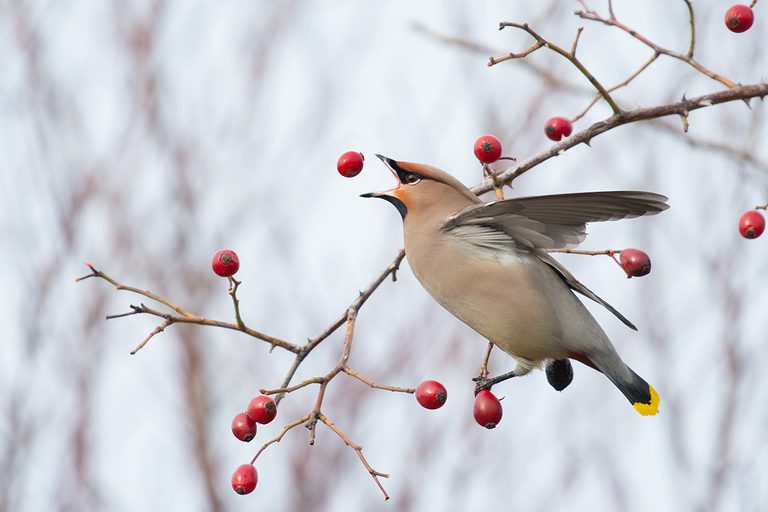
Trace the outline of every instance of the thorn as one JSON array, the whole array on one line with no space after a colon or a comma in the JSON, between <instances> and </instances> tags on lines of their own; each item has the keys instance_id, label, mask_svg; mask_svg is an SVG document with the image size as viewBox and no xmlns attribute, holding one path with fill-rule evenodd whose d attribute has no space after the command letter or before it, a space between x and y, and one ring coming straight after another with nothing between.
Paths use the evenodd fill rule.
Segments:
<instances>
[{"instance_id":1,"label":"thorn","mask_svg":"<svg viewBox=\"0 0 768 512\"><path fill-rule=\"evenodd\" d=\"M681 102L686 102L687 100L685 93L686 92L684 92L681 99Z\"/></svg>"},{"instance_id":2,"label":"thorn","mask_svg":"<svg viewBox=\"0 0 768 512\"><path fill-rule=\"evenodd\" d=\"M742 100L751 111L752 109L752 107L750 103L750 98L744 98L746 99L742 99Z\"/></svg>"},{"instance_id":3,"label":"thorn","mask_svg":"<svg viewBox=\"0 0 768 512\"><path fill-rule=\"evenodd\" d=\"M591 148L591 139L588 139L583 142L583 143L589 147Z\"/></svg>"}]
</instances>

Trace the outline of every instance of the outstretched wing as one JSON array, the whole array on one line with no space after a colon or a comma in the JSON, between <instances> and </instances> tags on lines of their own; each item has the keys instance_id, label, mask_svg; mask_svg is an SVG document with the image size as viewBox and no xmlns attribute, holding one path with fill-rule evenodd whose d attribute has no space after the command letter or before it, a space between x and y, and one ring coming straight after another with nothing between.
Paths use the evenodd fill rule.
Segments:
<instances>
[{"instance_id":1,"label":"outstretched wing","mask_svg":"<svg viewBox=\"0 0 768 512\"><path fill-rule=\"evenodd\" d=\"M481 225L500 229L516 239L521 244L530 248L553 249L572 247L582 242L586 236L586 224L590 222L618 220L656 214L668 208L665 196L649 192L627 191L614 191L565 194L525 197L474 205L466 208L448 218L443 225L443 230L448 231L464 226Z\"/></svg>"},{"instance_id":2,"label":"outstretched wing","mask_svg":"<svg viewBox=\"0 0 768 512\"><path fill-rule=\"evenodd\" d=\"M586 226L587 222L617 220L658 213L667 209L666 196L648 192L618 191L567 194L519 198L470 206L449 217L442 226L443 230L481 249L515 253L522 250L534 255L553 269L572 289L604 306L631 329L638 330L626 317L575 278L567 269L544 250L579 245L586 236Z\"/></svg>"}]
</instances>

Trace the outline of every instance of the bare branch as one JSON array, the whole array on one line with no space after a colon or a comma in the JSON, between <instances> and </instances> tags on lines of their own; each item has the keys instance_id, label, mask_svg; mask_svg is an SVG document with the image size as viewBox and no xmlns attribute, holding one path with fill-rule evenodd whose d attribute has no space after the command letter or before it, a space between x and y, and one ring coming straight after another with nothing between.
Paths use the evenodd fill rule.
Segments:
<instances>
[{"instance_id":1,"label":"bare branch","mask_svg":"<svg viewBox=\"0 0 768 512\"><path fill-rule=\"evenodd\" d=\"M517 28L526 32L536 39L536 44L518 56L509 58L521 58L541 47L545 46L551 50L561 55L572 63L590 82L610 106L615 114L620 113L621 110L610 95L595 77L592 75L575 55L575 41L574 44L574 53L573 55L551 42L545 39L527 25L510 22L500 22L500 30L506 27L510 27ZM508 60L508 58L497 59L490 58L489 66L493 65L504 60Z\"/></svg>"},{"instance_id":2,"label":"bare branch","mask_svg":"<svg viewBox=\"0 0 768 512\"><path fill-rule=\"evenodd\" d=\"M693 28L692 30L691 43L689 47L689 55L682 54L662 47L651 41L633 29L623 24L613 17L607 18L602 17L594 11L587 8L583 1L582 3L585 7L585 11L576 11L576 15L582 18L598 22L609 26L613 26L627 33L639 41L653 49L655 52L666 55L685 62L706 76L721 83L729 88L736 87L736 83L710 70L699 63L692 58L693 44ZM692 21L691 26L693 27Z\"/></svg>"},{"instance_id":3,"label":"bare branch","mask_svg":"<svg viewBox=\"0 0 768 512\"><path fill-rule=\"evenodd\" d=\"M402 387L378 384L367 378L363 376L357 372L345 366L342 370L346 374L359 380L367 385L372 388L390 391L394 392L407 393L411 394L415 393L415 388L406 388Z\"/></svg>"},{"instance_id":4,"label":"bare branch","mask_svg":"<svg viewBox=\"0 0 768 512\"><path fill-rule=\"evenodd\" d=\"M389 478L389 474L379 472L373 469L368 462L362 452L362 446L355 444L333 423L324 415L320 414L319 419L341 438L346 444L355 450L362 463L384 495L384 500L389 500L389 496L379 480L379 477L385 478Z\"/></svg>"}]
</instances>

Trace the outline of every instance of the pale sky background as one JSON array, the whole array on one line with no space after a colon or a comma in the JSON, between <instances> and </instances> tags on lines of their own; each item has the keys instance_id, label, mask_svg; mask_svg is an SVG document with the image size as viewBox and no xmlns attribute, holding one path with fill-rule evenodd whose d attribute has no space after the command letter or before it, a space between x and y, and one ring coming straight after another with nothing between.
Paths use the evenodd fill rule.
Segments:
<instances>
[{"instance_id":1,"label":"pale sky background","mask_svg":"<svg viewBox=\"0 0 768 512\"><path fill-rule=\"evenodd\" d=\"M127 311L141 299L92 279L75 285L88 260L123 283L151 289L206 317L232 319L226 282L210 272L210 257L218 248L234 248L241 258L241 307L248 326L300 344L330 324L394 256L402 244L401 221L391 205L358 198L361 193L391 187L392 178L373 154L436 165L472 186L482 178L471 147L479 134L495 133L508 154L523 159L550 146L542 127L551 115L575 116L593 97L588 83L567 61L543 49L528 58L570 86L551 88L523 61L486 68L488 54L441 42L414 27L419 26L505 52L524 50L532 41L521 32L497 30L499 21L526 22L567 49L580 25L579 56L605 86L627 78L652 52L622 32L575 18L576 2L322 2L0 1L0 283L0 511L73 510L445 511L462 510L760 510L768 500L768 391L763 373L768 360L768 236L746 242L735 228L741 212L768 201L768 134L762 102L728 104L693 112L689 136L648 123L621 127L538 167L517 181L510 195L617 189L647 189L669 195L671 210L653 218L591 226L585 249L639 247L652 255L653 271L647 278L627 280L607 257L562 257L574 274L639 326L631 332L607 312L588 303L626 362L660 391L661 414L643 419L604 377L576 363L574 383L560 394L549 387L542 371L495 387L504 398L505 417L495 431L482 430L471 417L473 384L486 342L431 301L403 263L397 283L385 282L360 312L350 366L378 382L410 387L431 378L448 386L449 402L437 412L420 408L413 397L376 391L342 375L329 385L323 411L361 446L373 468L393 475L383 482L393 500L386 503L352 450L322 425L311 448L305 428L297 428L258 458L259 485L251 496L236 496L229 484L231 473L286 424L312 409L316 386L285 398L276 419L246 445L230 435L230 420L260 388L278 387L293 358L239 333L193 326L173 326L133 357L129 352L157 323L137 316L103 322L103 316ZM744 85L766 79L766 4L757 3L754 28L734 35L722 23L729 2L696 2L697 60ZM663 57L615 98L624 109L670 102L723 88L680 62ZM685 53L689 38L685 2L615 2L616 16L660 44ZM336 364L343 340L341 330L317 349L301 368L298 379L324 374ZM339 154L351 149L366 153L366 168L356 179L342 179L334 167ZM611 113L600 102L574 127L579 131ZM514 362L497 352L490 361L493 374L511 370ZM604 1L589 5L607 15Z\"/></svg>"}]
</instances>

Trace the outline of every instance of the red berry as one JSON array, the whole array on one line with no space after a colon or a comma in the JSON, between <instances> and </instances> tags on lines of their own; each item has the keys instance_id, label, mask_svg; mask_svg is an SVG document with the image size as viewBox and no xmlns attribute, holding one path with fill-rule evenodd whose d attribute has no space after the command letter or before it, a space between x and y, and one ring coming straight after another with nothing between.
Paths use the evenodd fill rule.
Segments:
<instances>
[{"instance_id":1,"label":"red berry","mask_svg":"<svg viewBox=\"0 0 768 512\"><path fill-rule=\"evenodd\" d=\"M229 277L235 274L239 269L239 260L237 254L231 250L227 249L225 250L221 250L215 253L212 259L212 270L218 275L222 277Z\"/></svg>"},{"instance_id":2,"label":"red berry","mask_svg":"<svg viewBox=\"0 0 768 512\"><path fill-rule=\"evenodd\" d=\"M437 409L443 406L447 399L447 389L440 383L433 380L427 380L418 385L415 392L416 398L419 404L423 407L429 409Z\"/></svg>"},{"instance_id":3,"label":"red berry","mask_svg":"<svg viewBox=\"0 0 768 512\"><path fill-rule=\"evenodd\" d=\"M762 213L756 210L751 210L744 213L739 220L739 231L744 238L751 239L759 237L764 231L766 223L765 219Z\"/></svg>"},{"instance_id":4,"label":"red berry","mask_svg":"<svg viewBox=\"0 0 768 512\"><path fill-rule=\"evenodd\" d=\"M494 394L489 389L483 389L476 395L473 409L474 417L477 423L485 428L492 429L502 420L503 410L500 402Z\"/></svg>"},{"instance_id":5,"label":"red berry","mask_svg":"<svg viewBox=\"0 0 768 512\"><path fill-rule=\"evenodd\" d=\"M364 163L364 155L360 152L349 151L342 154L339 158L337 164L338 172L343 176L349 178L357 176L362 171Z\"/></svg>"},{"instance_id":6,"label":"red berry","mask_svg":"<svg viewBox=\"0 0 768 512\"><path fill-rule=\"evenodd\" d=\"M622 268L627 274L628 277L639 277L647 275L651 270L651 262L649 256L645 252L635 249L623 249L620 254L620 264Z\"/></svg>"},{"instance_id":7,"label":"red berry","mask_svg":"<svg viewBox=\"0 0 768 512\"><path fill-rule=\"evenodd\" d=\"M738 4L729 8L725 15L725 23L727 28L733 32L738 33L744 32L750 28L754 21L754 14L751 8L746 5Z\"/></svg>"},{"instance_id":8,"label":"red berry","mask_svg":"<svg viewBox=\"0 0 768 512\"><path fill-rule=\"evenodd\" d=\"M232 487L238 494L243 495L251 493L256 487L258 479L258 475L256 469L252 464L242 464L234 471L231 481Z\"/></svg>"},{"instance_id":9,"label":"red berry","mask_svg":"<svg viewBox=\"0 0 768 512\"><path fill-rule=\"evenodd\" d=\"M253 398L248 405L247 414L253 421L263 424L268 424L276 417L277 411L277 407L275 401L270 397L266 395L260 395Z\"/></svg>"},{"instance_id":10,"label":"red berry","mask_svg":"<svg viewBox=\"0 0 768 512\"><path fill-rule=\"evenodd\" d=\"M250 442L255 437L257 429L255 421L245 413L242 412L235 415L230 426L235 437L240 440L246 442Z\"/></svg>"},{"instance_id":11,"label":"red berry","mask_svg":"<svg viewBox=\"0 0 768 512\"><path fill-rule=\"evenodd\" d=\"M474 145L474 154L482 163L489 164L497 161L501 157L502 149L501 143L498 138L492 135L483 135L477 139Z\"/></svg>"},{"instance_id":12,"label":"red berry","mask_svg":"<svg viewBox=\"0 0 768 512\"><path fill-rule=\"evenodd\" d=\"M545 129L545 133L548 138L554 141L559 141L564 137L568 137L572 132L572 124L570 120L562 117L553 117L546 122Z\"/></svg>"}]
</instances>

